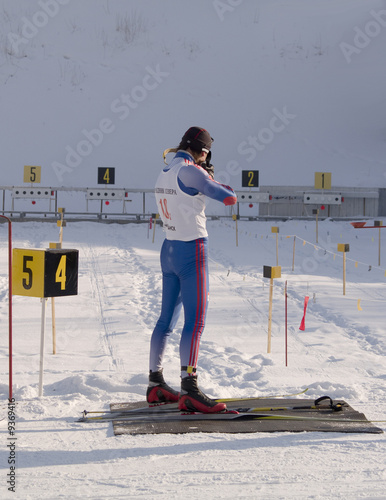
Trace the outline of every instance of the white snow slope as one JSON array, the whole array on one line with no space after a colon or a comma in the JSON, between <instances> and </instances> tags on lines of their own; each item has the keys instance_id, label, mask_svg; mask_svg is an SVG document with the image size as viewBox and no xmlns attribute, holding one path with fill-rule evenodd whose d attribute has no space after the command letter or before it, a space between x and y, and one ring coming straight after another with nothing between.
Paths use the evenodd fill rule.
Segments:
<instances>
[{"instance_id":1,"label":"white snow slope","mask_svg":"<svg viewBox=\"0 0 386 500\"><path fill-rule=\"evenodd\" d=\"M0 12L0 86L1 185L21 185L24 165L42 165L42 184L46 186L94 186L97 180L96 167L116 167L116 185L124 187L151 188L160 166L161 152L166 148L176 146L185 130L192 125L206 126L214 138L213 159L219 178L240 187L240 169L260 170L260 185L314 185L314 172L331 172L334 186L386 187L385 94L384 48L386 35L386 5L384 0L194 0L133 1L126 0L2 0Z\"/></svg>"}]
</instances>

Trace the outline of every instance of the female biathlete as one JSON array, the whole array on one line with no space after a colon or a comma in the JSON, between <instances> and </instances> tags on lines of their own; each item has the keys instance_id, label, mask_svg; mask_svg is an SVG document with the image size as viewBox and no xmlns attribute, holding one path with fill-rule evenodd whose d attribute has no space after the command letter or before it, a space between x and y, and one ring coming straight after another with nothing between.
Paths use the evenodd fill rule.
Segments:
<instances>
[{"instance_id":1,"label":"female biathlete","mask_svg":"<svg viewBox=\"0 0 386 500\"><path fill-rule=\"evenodd\" d=\"M155 192L156 200L166 237L161 248L162 290L162 300L161 313L151 337L149 386L147 392L148 403L178 402L179 409L209 413L223 411L227 406L223 403L217 403L208 397L198 388L196 371L200 339L204 329L208 302L209 287L208 278L208 234L206 228L205 203L207 197L232 206L238 201L232 188L216 182L213 177L213 167L210 163L210 151L213 140L205 128L191 127L186 131L177 149L165 150L164 155L171 151L176 153L170 164L166 166L160 174L156 183ZM181 392L174 390L164 382L162 361L168 337L173 330L183 307L184 309L184 322L180 343L181 379Z\"/></svg>"}]
</instances>

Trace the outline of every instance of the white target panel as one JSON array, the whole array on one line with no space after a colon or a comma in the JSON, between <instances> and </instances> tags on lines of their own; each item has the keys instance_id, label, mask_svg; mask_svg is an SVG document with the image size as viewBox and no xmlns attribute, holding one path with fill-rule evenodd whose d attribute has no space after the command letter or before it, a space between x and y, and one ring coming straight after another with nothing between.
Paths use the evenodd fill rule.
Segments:
<instances>
[{"instance_id":1,"label":"white target panel","mask_svg":"<svg viewBox=\"0 0 386 500\"><path fill-rule=\"evenodd\" d=\"M340 205L342 202L342 196L339 194L317 194L311 193L309 194L305 193L304 196L304 204L317 204L336 205Z\"/></svg>"},{"instance_id":2,"label":"white target panel","mask_svg":"<svg viewBox=\"0 0 386 500\"><path fill-rule=\"evenodd\" d=\"M88 187L86 194L86 200L107 200L111 201L118 200L124 200L128 197L128 193L123 189L115 189L97 188L93 189Z\"/></svg>"},{"instance_id":3,"label":"white target panel","mask_svg":"<svg viewBox=\"0 0 386 500\"><path fill-rule=\"evenodd\" d=\"M237 197L237 201L240 203L268 203L269 201L269 193L263 192L240 191L239 191L236 192Z\"/></svg>"},{"instance_id":4,"label":"white target panel","mask_svg":"<svg viewBox=\"0 0 386 500\"><path fill-rule=\"evenodd\" d=\"M15 199L23 198L26 199L30 198L37 199L52 199L55 195L55 191L50 188L22 187L14 187L12 191L12 198Z\"/></svg>"}]
</instances>

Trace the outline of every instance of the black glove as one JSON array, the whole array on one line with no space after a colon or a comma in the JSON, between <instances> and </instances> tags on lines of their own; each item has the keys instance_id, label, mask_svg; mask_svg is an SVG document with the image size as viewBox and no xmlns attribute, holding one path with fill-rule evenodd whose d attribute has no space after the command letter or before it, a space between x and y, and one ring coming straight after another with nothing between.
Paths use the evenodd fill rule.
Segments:
<instances>
[{"instance_id":1,"label":"black glove","mask_svg":"<svg viewBox=\"0 0 386 500\"><path fill-rule=\"evenodd\" d=\"M211 161L211 151L209 151L209 153L207 155L206 161L202 162L200 166L205 169L210 176L214 179L214 166L210 163Z\"/></svg>"}]
</instances>

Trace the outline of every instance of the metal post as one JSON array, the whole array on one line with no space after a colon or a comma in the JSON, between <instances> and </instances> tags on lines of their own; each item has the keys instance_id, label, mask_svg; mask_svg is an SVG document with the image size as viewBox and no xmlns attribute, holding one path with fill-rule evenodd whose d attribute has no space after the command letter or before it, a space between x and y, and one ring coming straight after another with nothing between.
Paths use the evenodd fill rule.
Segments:
<instances>
[{"instance_id":1,"label":"metal post","mask_svg":"<svg viewBox=\"0 0 386 500\"><path fill-rule=\"evenodd\" d=\"M8 268L9 290L9 296L8 300L9 306L9 399L12 400L12 384L13 386L12 373L13 368L12 365L12 233L11 220L7 217L1 214L0 217L6 219L8 222Z\"/></svg>"},{"instance_id":2,"label":"metal post","mask_svg":"<svg viewBox=\"0 0 386 500\"><path fill-rule=\"evenodd\" d=\"M46 303L47 299L42 297L41 325L41 331L40 354L40 362L39 385L39 397L42 397L43 393L43 382L44 360L44 356L45 334L46 311Z\"/></svg>"},{"instance_id":3,"label":"metal post","mask_svg":"<svg viewBox=\"0 0 386 500\"><path fill-rule=\"evenodd\" d=\"M381 266L381 227L379 227L379 251L378 262L378 266Z\"/></svg>"},{"instance_id":4,"label":"metal post","mask_svg":"<svg viewBox=\"0 0 386 500\"><path fill-rule=\"evenodd\" d=\"M158 212L154 217L153 220L154 225L153 230L153 237L152 242L153 244L155 240L155 236L156 226L157 220L159 216Z\"/></svg>"},{"instance_id":5,"label":"metal post","mask_svg":"<svg viewBox=\"0 0 386 500\"><path fill-rule=\"evenodd\" d=\"M292 267L292 271L294 271L295 257L295 250L296 240L296 236L294 236L293 249L293 256Z\"/></svg>"},{"instance_id":6,"label":"metal post","mask_svg":"<svg viewBox=\"0 0 386 500\"><path fill-rule=\"evenodd\" d=\"M271 341L272 321L272 311L273 291L273 277L271 277L270 280L269 301L269 306L268 327L268 336L267 353L271 353Z\"/></svg>"},{"instance_id":7,"label":"metal post","mask_svg":"<svg viewBox=\"0 0 386 500\"><path fill-rule=\"evenodd\" d=\"M55 304L55 299L53 296L51 299L51 303L52 325L52 331L53 351L54 356L56 353L56 325ZM64 222L64 208L60 208L60 221L59 242L59 248L62 248L63 244L63 227L65 223Z\"/></svg>"},{"instance_id":8,"label":"metal post","mask_svg":"<svg viewBox=\"0 0 386 500\"><path fill-rule=\"evenodd\" d=\"M288 366L288 336L287 325L288 321L287 308L287 296L288 298L287 291L287 279L285 282L285 366Z\"/></svg>"},{"instance_id":9,"label":"metal post","mask_svg":"<svg viewBox=\"0 0 386 500\"><path fill-rule=\"evenodd\" d=\"M53 296L51 299L52 303L51 304L52 324L52 331L53 351L54 356L56 353L56 326L55 307L55 301Z\"/></svg>"}]
</instances>

